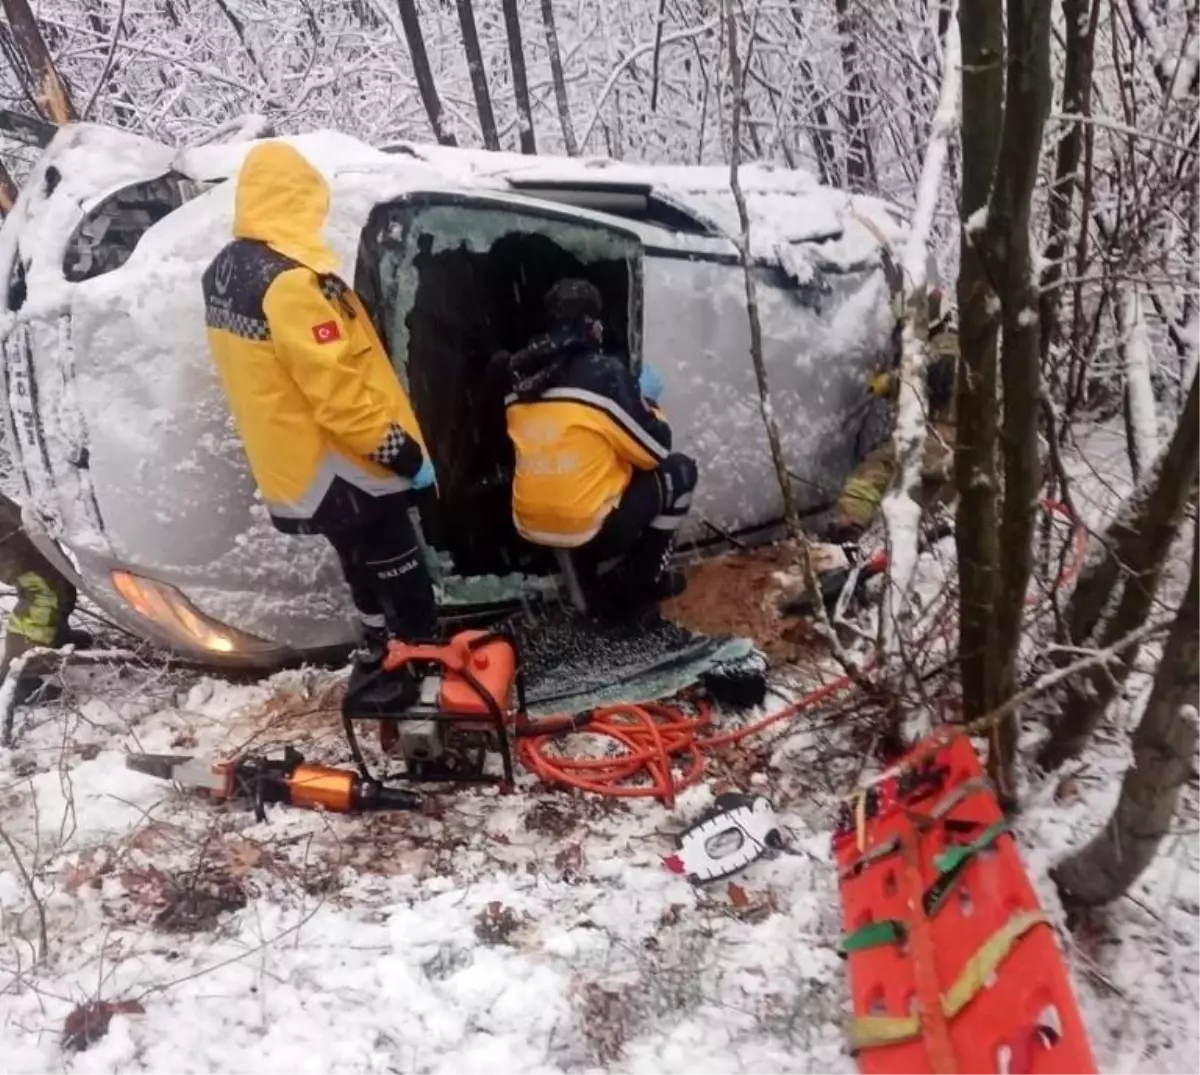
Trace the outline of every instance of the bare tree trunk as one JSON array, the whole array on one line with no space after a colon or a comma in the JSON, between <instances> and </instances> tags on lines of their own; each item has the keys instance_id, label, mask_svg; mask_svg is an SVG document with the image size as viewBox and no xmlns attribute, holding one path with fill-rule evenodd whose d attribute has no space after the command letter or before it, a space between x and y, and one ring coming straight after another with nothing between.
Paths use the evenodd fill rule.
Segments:
<instances>
[{"instance_id":1,"label":"bare tree trunk","mask_svg":"<svg viewBox=\"0 0 1200 1075\"><path fill-rule=\"evenodd\" d=\"M1151 863L1172 822L1181 789L1194 774L1198 738L1196 716L1200 686L1200 594L1197 581L1200 574L1200 529L1193 535L1192 564L1186 592L1172 625L1150 695L1133 738L1133 763L1126 771L1117 805L1107 824L1091 841L1052 870L1052 875L1066 904L1097 906L1110 902L1128 890Z\"/></svg>"},{"instance_id":2,"label":"bare tree trunk","mask_svg":"<svg viewBox=\"0 0 1200 1075\"><path fill-rule=\"evenodd\" d=\"M999 532L999 571L996 594L997 691L1002 701L1016 690L1016 670L1029 582L1034 564L1034 527L1041 477L1038 448L1038 423L1040 391L1040 332L1038 320L1038 291L1030 249L1030 217L1044 128L1052 93L1049 58L1051 10L1045 0L1007 0L1007 64L1005 118L995 180L984 236L984 255L989 273L999 289L1002 313L1002 433L1000 441L1004 480ZM1015 712L997 729L997 759L988 766L1003 798L1012 790L1011 768L1015 755L1020 716Z\"/></svg>"},{"instance_id":3,"label":"bare tree trunk","mask_svg":"<svg viewBox=\"0 0 1200 1075\"><path fill-rule=\"evenodd\" d=\"M532 156L537 153L525 64L517 0L502 0L502 6L507 38L516 104L521 152Z\"/></svg>"},{"instance_id":4,"label":"bare tree trunk","mask_svg":"<svg viewBox=\"0 0 1200 1075\"><path fill-rule=\"evenodd\" d=\"M31 88L35 100L44 117L60 125L75 121L77 116L67 85L60 75L47 48L45 41L27 0L2 0L4 10L8 17L14 40L26 59L33 81Z\"/></svg>"},{"instance_id":5,"label":"bare tree trunk","mask_svg":"<svg viewBox=\"0 0 1200 1075\"><path fill-rule=\"evenodd\" d=\"M1041 356L1043 366L1056 385L1060 381L1054 365L1047 362L1050 347L1061 337L1058 318L1062 297L1061 286L1070 233L1071 213L1084 141L1084 123L1073 123L1067 127L1058 143L1054 178L1050 187L1048 237L1044 250L1040 300ZM1062 0L1065 46L1062 100L1062 112L1083 116L1090 115L1095 40L1101 0Z\"/></svg>"},{"instance_id":6,"label":"bare tree trunk","mask_svg":"<svg viewBox=\"0 0 1200 1075\"><path fill-rule=\"evenodd\" d=\"M1125 296L1115 298L1113 312L1118 331L1117 349L1121 357L1125 383L1123 403L1126 429L1126 441L1133 482L1137 484L1158 456L1157 414L1151 374L1152 355L1140 290L1137 284L1130 282L1125 285Z\"/></svg>"},{"instance_id":7,"label":"bare tree trunk","mask_svg":"<svg viewBox=\"0 0 1200 1075\"><path fill-rule=\"evenodd\" d=\"M501 148L487 81L486 71L481 50L473 11L472 0L456 0L461 31L484 144L487 150L495 152Z\"/></svg>"},{"instance_id":8,"label":"bare tree trunk","mask_svg":"<svg viewBox=\"0 0 1200 1075\"><path fill-rule=\"evenodd\" d=\"M1178 532L1180 521L1200 469L1200 399L1197 379L1194 375L1186 404L1170 443L1144 485L1135 490L1104 537L1103 554L1095 557L1081 575L1066 614L1067 644L1077 647L1092 645L1103 647L1143 625L1153 606L1163 563ZM1130 652L1120 665L1101 674L1088 675L1070 686L1062 711L1050 722L1050 736L1038 755L1038 764L1045 769L1054 769L1083 749L1126 678L1137 651ZM1110 617L1103 619L1106 610L1116 605Z\"/></svg>"},{"instance_id":9,"label":"bare tree trunk","mask_svg":"<svg viewBox=\"0 0 1200 1075\"><path fill-rule=\"evenodd\" d=\"M798 58L797 63L800 79L804 87L804 95L808 99L812 117L811 122L804 124L817 161L819 178L824 185L841 186L845 182L838 166L837 156L833 138L833 130L829 114L817 90L815 76L811 64L806 60Z\"/></svg>"},{"instance_id":10,"label":"bare tree trunk","mask_svg":"<svg viewBox=\"0 0 1200 1075\"><path fill-rule=\"evenodd\" d=\"M955 455L955 481L958 498L956 540L960 580L960 621L959 660L962 684L964 719L971 720L990 712L998 705L994 608L995 575L998 556L996 514L997 344L998 322L993 309L994 294L985 273L980 246L982 230L975 221L987 205L1000 144L1003 116L1003 9L1001 0L973 1L962 6L959 17L963 56L962 98L962 188L960 250L961 266L957 285L961 369L956 392L957 433Z\"/></svg>"},{"instance_id":11,"label":"bare tree trunk","mask_svg":"<svg viewBox=\"0 0 1200 1075\"><path fill-rule=\"evenodd\" d=\"M730 161L730 183L740 222L740 234L737 240L744 278L750 340L750 353L755 372L760 409L781 494L785 522L790 537L795 538L800 534L797 510L776 421L772 408L763 352L761 324L757 299L757 291L750 251L750 220L739 177L740 157L740 131L744 86L743 72L737 41L737 23L731 0L721 0L726 29L732 90L731 119L732 131Z\"/></svg>"},{"instance_id":12,"label":"bare tree trunk","mask_svg":"<svg viewBox=\"0 0 1200 1075\"><path fill-rule=\"evenodd\" d=\"M235 12L228 5L227 0L215 0L217 6L225 17L264 86L269 88L270 84L269 79L257 53L247 35L245 25Z\"/></svg>"},{"instance_id":13,"label":"bare tree trunk","mask_svg":"<svg viewBox=\"0 0 1200 1075\"><path fill-rule=\"evenodd\" d=\"M107 90L105 103L111 108L117 126L132 130L137 130L138 117L120 68L115 62L117 46L125 30L125 4L123 0L118 7L117 14L111 29L106 29L103 20L94 12L88 15L88 25L99 35L107 36L109 40L106 59L101 77L97 79L90 96L80 112L80 121L88 121L103 89Z\"/></svg>"},{"instance_id":14,"label":"bare tree trunk","mask_svg":"<svg viewBox=\"0 0 1200 1075\"><path fill-rule=\"evenodd\" d=\"M573 126L561 57L561 52L554 17L552 0L541 0L541 8L556 104L562 128L565 148L569 156L578 156L578 146ZM656 37L655 70L651 109L654 110L657 92L657 59L662 33L662 10L660 6L660 20Z\"/></svg>"},{"instance_id":15,"label":"bare tree trunk","mask_svg":"<svg viewBox=\"0 0 1200 1075\"><path fill-rule=\"evenodd\" d=\"M651 113L657 113L660 71L660 58L665 19L666 0L659 0L656 22L654 44L652 59L652 80L650 104ZM543 2L548 5L549 0Z\"/></svg>"},{"instance_id":16,"label":"bare tree trunk","mask_svg":"<svg viewBox=\"0 0 1200 1075\"><path fill-rule=\"evenodd\" d=\"M435 137L440 145L457 146L457 139L445 126L442 107L428 59L415 0L397 0L402 27L412 62L419 92Z\"/></svg>"},{"instance_id":17,"label":"bare tree trunk","mask_svg":"<svg viewBox=\"0 0 1200 1075\"><path fill-rule=\"evenodd\" d=\"M859 19L850 12L850 0L835 0L835 5L843 68L847 79L845 120L847 131L846 173L848 186L855 191L873 190L878 187L870 134L865 121L865 89L858 54L858 37L861 32Z\"/></svg>"},{"instance_id":18,"label":"bare tree trunk","mask_svg":"<svg viewBox=\"0 0 1200 1075\"><path fill-rule=\"evenodd\" d=\"M917 197L902 258L905 293L900 385L894 435L897 479L883 501L889 552L888 581L880 624L880 649L888 660L899 652L899 622L905 610L910 586L918 560L919 492L928 408L926 377L929 312L927 280L930 241L950 140L957 122L961 71L959 34L955 19L944 41L944 63L937 107L923 161ZM959 0L950 0L952 20L957 11Z\"/></svg>"}]
</instances>

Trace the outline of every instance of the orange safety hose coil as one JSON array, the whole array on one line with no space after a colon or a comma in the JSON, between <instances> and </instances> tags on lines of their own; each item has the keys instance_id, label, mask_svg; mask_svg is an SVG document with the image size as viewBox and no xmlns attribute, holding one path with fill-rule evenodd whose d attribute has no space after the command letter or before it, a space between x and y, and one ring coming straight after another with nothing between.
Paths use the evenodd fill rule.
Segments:
<instances>
[{"instance_id":1,"label":"orange safety hose coil","mask_svg":"<svg viewBox=\"0 0 1200 1075\"><path fill-rule=\"evenodd\" d=\"M598 757L567 754L546 748L563 740L562 730L536 734L537 721L531 722L533 731L517 741L517 754L525 768L544 782L604 796L627 798L654 797L671 809L679 792L701 780L708 751L731 745L855 688L851 679L844 674L803 695L799 699L751 723L729 731L706 736L701 733L711 728L712 708L704 699L693 702L691 716L679 704L651 703L625 703L595 708L587 724L570 733L605 737L624 748L623 753ZM1076 522L1070 555L1048 593L1054 593L1068 583L1080 569L1086 550L1086 530ZM1041 504L1048 511L1071 520L1069 509L1062 502L1046 499ZM934 635L945 637L954 626L951 618ZM1047 594L1028 597L1027 605L1039 605ZM547 717L545 723L559 725L566 717Z\"/></svg>"}]
</instances>

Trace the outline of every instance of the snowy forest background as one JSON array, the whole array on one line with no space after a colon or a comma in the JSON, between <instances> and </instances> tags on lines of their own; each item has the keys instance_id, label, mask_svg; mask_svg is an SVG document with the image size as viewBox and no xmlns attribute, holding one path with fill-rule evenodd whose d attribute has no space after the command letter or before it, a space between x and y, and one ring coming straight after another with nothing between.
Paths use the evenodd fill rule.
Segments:
<instances>
[{"instance_id":1,"label":"snowy forest background","mask_svg":"<svg viewBox=\"0 0 1200 1075\"><path fill-rule=\"evenodd\" d=\"M1089 1023L1109 1070L1156 1070L1154 1048L1179 1051L1171 1070L1194 1070L1197 946L1195 801L1200 549L1194 528L1200 435L1196 374L1200 343L1200 0L603 0L0 0L0 209L6 212L55 125L79 119L113 125L176 145L334 127L378 146L404 140L510 151L718 165L754 161L808 171L823 183L887 197L916 222L903 258L907 328L902 374L918 400L926 313L916 279L928 247L957 303L961 345L956 604L960 629L956 659L914 651L912 631L891 631L913 595L895 584L888 593L870 689L900 708L934 711L951 695L965 719L993 722L993 774L1004 790L1024 750L1022 842L1041 896L1120 908L1109 933L1078 931L1069 946L1074 972L1086 974ZM778 867L778 913L791 915L779 950L809 968L832 954L803 898L834 905L825 864L793 856ZM780 970L792 1023L754 1023L747 1048L777 1040L786 1057L821 1055L809 1028L840 1019L835 998L812 998L792 966ZM826 800L806 785L788 817L824 847L837 767L821 733L810 743L802 730L780 753L790 774L830 782ZM1088 558L1069 594L1054 588L1066 555L1037 504L1046 494L1087 526ZM70 718L111 768L127 714L114 700L92 701L107 722ZM73 845L27 852L31 906ZM613 859L628 846L570 832L574 856ZM444 851L453 889L466 891L480 874L455 847ZM607 984L584 1005L604 1027L625 1019ZM200 699L151 713L138 680L137 717L166 726ZM682 937L717 920L718 941L738 935L724 908L679 927ZM223 726L242 703L208 682L213 721ZM654 911L644 928L671 951L672 935ZM714 988L728 1011L748 1000L723 982ZM533 1042L523 1011L505 1041ZM919 458L920 441L897 439L902 460ZM1029 591L1049 595L1043 615L1028 612ZM419 997L430 991L424 965L413 964ZM476 839L468 813L446 821ZM701 978L689 954L679 980ZM662 1042L647 1033L643 1042L657 1060ZM284 704L260 686L266 710ZM98 819L89 838L113 838ZM693 1010L674 996L663 1011ZM169 868L188 860L181 842ZM75 748L64 731L60 758ZM712 965L730 965L727 945Z\"/></svg>"}]
</instances>

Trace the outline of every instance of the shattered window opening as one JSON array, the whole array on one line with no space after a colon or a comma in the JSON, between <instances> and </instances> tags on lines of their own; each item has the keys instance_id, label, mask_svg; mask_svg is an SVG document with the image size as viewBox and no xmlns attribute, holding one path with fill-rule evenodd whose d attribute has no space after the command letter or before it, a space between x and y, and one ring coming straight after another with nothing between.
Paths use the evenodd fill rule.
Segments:
<instances>
[{"instance_id":1,"label":"shattered window opening","mask_svg":"<svg viewBox=\"0 0 1200 1075\"><path fill-rule=\"evenodd\" d=\"M502 385L498 385L492 359L500 351L514 352L543 330L542 298L553 282L566 276L583 276L598 286L605 301L606 348L638 370L641 356L641 247L636 237L620 229L526 207L449 197L425 196L378 208L366 231L356 279L400 376L409 391L438 474L439 498L420 507L421 528L436 563L442 599L447 606L521 601L552 592L557 566L550 552L528 545L517 536L511 517L511 449L505 426Z\"/></svg>"},{"instance_id":2,"label":"shattered window opening","mask_svg":"<svg viewBox=\"0 0 1200 1075\"><path fill-rule=\"evenodd\" d=\"M169 172L163 175L125 187L109 196L87 213L68 242L63 261L63 275L68 282L82 282L118 269L129 260L142 236L156 223L199 193L199 187L181 173Z\"/></svg>"}]
</instances>

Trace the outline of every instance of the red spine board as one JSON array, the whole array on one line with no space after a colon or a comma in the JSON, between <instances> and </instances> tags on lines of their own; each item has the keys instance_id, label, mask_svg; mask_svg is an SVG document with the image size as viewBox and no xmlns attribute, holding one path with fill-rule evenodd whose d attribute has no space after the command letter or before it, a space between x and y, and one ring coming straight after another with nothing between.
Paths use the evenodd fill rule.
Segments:
<instances>
[{"instance_id":1,"label":"red spine board","mask_svg":"<svg viewBox=\"0 0 1200 1075\"><path fill-rule=\"evenodd\" d=\"M866 802L844 809L834 836L854 1015L850 1036L862 1073L978 1072L1093 1073L1095 1062L1051 926L1046 923L1011 836L998 828L1004 817L984 778L970 741L956 736L918 767L918 773L888 780L876 788L868 811ZM944 875L935 859L948 850L978 841L980 848L966 855L940 903L926 916L921 898ZM872 943L861 927L892 921L902 922L902 939ZM924 754L931 745L923 742L912 753Z\"/></svg>"}]
</instances>

